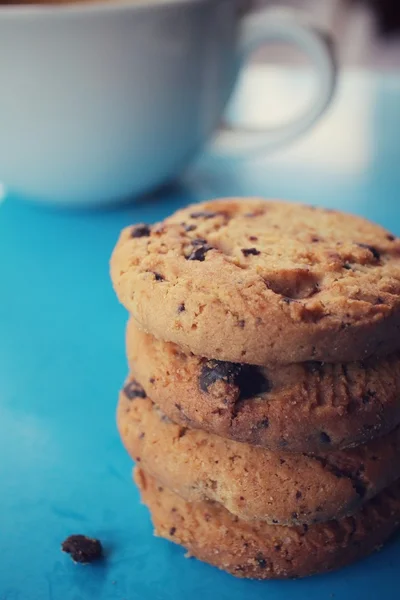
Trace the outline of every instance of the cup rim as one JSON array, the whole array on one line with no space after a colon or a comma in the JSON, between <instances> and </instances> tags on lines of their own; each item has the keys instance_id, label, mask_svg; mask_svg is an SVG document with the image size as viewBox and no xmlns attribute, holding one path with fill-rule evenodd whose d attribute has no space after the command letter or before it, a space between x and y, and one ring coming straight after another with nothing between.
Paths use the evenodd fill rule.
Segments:
<instances>
[{"instance_id":1,"label":"cup rim","mask_svg":"<svg viewBox=\"0 0 400 600\"><path fill-rule=\"evenodd\" d=\"M0 21L5 17L41 16L52 17L54 16L104 12L115 12L115 10L126 10L137 12L150 11L156 9L168 9L175 6L201 4L208 4L217 0L150 0L137 0L133 2L129 0L72 0L68 2L59 3L55 0L51 3L41 3L41 2L26 4L21 0L21 3L15 4L0 5Z\"/></svg>"}]
</instances>

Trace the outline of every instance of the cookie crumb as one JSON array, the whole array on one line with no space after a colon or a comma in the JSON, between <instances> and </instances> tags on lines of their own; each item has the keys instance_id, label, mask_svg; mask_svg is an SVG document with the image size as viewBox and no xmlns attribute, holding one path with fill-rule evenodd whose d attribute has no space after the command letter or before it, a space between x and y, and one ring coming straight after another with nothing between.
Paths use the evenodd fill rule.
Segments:
<instances>
[{"instance_id":1,"label":"cookie crumb","mask_svg":"<svg viewBox=\"0 0 400 600\"><path fill-rule=\"evenodd\" d=\"M87 564L100 559L103 555L103 550L101 542L94 538L90 538L81 534L74 534L65 539L61 546L62 551L68 553L75 563Z\"/></svg>"}]
</instances>

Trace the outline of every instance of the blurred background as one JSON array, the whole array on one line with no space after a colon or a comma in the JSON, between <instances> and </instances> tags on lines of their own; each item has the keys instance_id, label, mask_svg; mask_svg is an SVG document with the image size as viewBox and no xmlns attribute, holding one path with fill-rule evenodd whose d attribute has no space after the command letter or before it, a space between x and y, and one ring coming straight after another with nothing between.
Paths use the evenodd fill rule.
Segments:
<instances>
[{"instance_id":1,"label":"blurred background","mask_svg":"<svg viewBox=\"0 0 400 600\"><path fill-rule=\"evenodd\" d=\"M400 67L400 0L281 0L279 6L303 9L311 21L326 28L332 33L337 44L338 61L341 65L377 68L387 68ZM255 9L271 5L276 6L276 0L249 0L248 6ZM264 53L264 57L273 60L279 56L272 57L269 47ZM263 58L262 52L257 58Z\"/></svg>"},{"instance_id":2,"label":"blurred background","mask_svg":"<svg viewBox=\"0 0 400 600\"><path fill-rule=\"evenodd\" d=\"M400 157L400 144L397 132L400 122L400 0L280 0L243 0L243 10L259 10L266 7L298 9L305 19L327 30L333 38L339 68L338 89L331 107L313 129L292 144L260 160L232 169L222 178L215 168L213 183L203 190L205 195L217 192L266 195L265 189L272 196L335 205L339 208L368 213L369 208L377 205L379 198L386 198L375 218L384 221L389 218L389 205L400 217L400 207L397 201L400 178L398 166ZM255 54L250 68L245 71L228 113L232 120L244 126L273 126L285 122L308 106L316 90L315 75L308 58L289 46L269 44ZM217 191L213 188L216 182L222 182ZM208 174L213 166L208 165Z\"/></svg>"}]
</instances>

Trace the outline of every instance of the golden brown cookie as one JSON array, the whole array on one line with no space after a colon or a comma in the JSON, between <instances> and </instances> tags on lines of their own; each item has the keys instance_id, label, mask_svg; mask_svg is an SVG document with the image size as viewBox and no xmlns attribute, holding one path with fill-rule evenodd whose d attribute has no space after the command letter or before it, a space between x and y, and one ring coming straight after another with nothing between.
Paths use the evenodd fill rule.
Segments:
<instances>
[{"instance_id":1,"label":"golden brown cookie","mask_svg":"<svg viewBox=\"0 0 400 600\"><path fill-rule=\"evenodd\" d=\"M342 567L368 555L383 544L398 528L400 521L400 482L396 483L365 504L360 512L351 517L310 526L282 527L259 521L244 521L233 515L219 504L205 501L189 503L159 483L141 469L135 469L135 480L140 489L143 503L149 508L156 534L185 547L191 555L242 578L268 579L301 577L333 570Z\"/></svg>"},{"instance_id":2,"label":"golden brown cookie","mask_svg":"<svg viewBox=\"0 0 400 600\"><path fill-rule=\"evenodd\" d=\"M198 430L189 429L173 423L150 400L135 380L129 380L121 394L118 409L117 421L123 443L133 459L165 485L189 501L214 500L242 519L257 519L284 525L325 521L353 513L366 501L400 476L400 428L383 438L357 448L318 455L279 453L237 442Z\"/></svg>"},{"instance_id":3,"label":"golden brown cookie","mask_svg":"<svg viewBox=\"0 0 400 600\"><path fill-rule=\"evenodd\" d=\"M400 353L383 358L373 358L360 362L337 364L312 362L264 367L210 360L182 352L177 345L159 340L139 329L131 318L127 328L127 352L130 369L152 399L173 421L182 425L200 429L236 440L277 450L296 452L322 452L363 443L386 434L400 423Z\"/></svg>"},{"instance_id":4,"label":"golden brown cookie","mask_svg":"<svg viewBox=\"0 0 400 600\"><path fill-rule=\"evenodd\" d=\"M313 360L332 362L359 361L374 355L386 355L400 349L400 240L381 227L356 216L292 203L243 199L226 199L188 207L155 226L139 225L124 229L111 258L111 275L117 295L143 329L159 338L176 343L197 355L227 361L263 365L270 362L291 363Z\"/></svg>"}]
</instances>

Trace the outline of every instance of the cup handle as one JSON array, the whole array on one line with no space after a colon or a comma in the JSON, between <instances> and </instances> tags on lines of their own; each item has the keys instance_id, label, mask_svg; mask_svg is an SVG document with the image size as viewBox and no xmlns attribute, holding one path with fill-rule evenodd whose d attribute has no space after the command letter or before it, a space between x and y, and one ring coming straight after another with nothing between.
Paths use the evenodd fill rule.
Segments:
<instances>
[{"instance_id":1,"label":"cup handle","mask_svg":"<svg viewBox=\"0 0 400 600\"><path fill-rule=\"evenodd\" d=\"M292 141L311 127L319 118L329 105L334 93L336 85L337 68L332 43L328 35L305 21L304 17L291 10L268 9L261 12L248 15L242 20L238 51L239 57L239 66L243 67L252 53L259 47L271 42L286 42L296 46L309 56L314 64L319 82L319 92L311 105L302 114L285 124L274 128L258 129L243 128L233 125L224 126L217 134L212 143L211 154L223 157L243 157L259 152L270 152Z\"/></svg>"}]
</instances>

